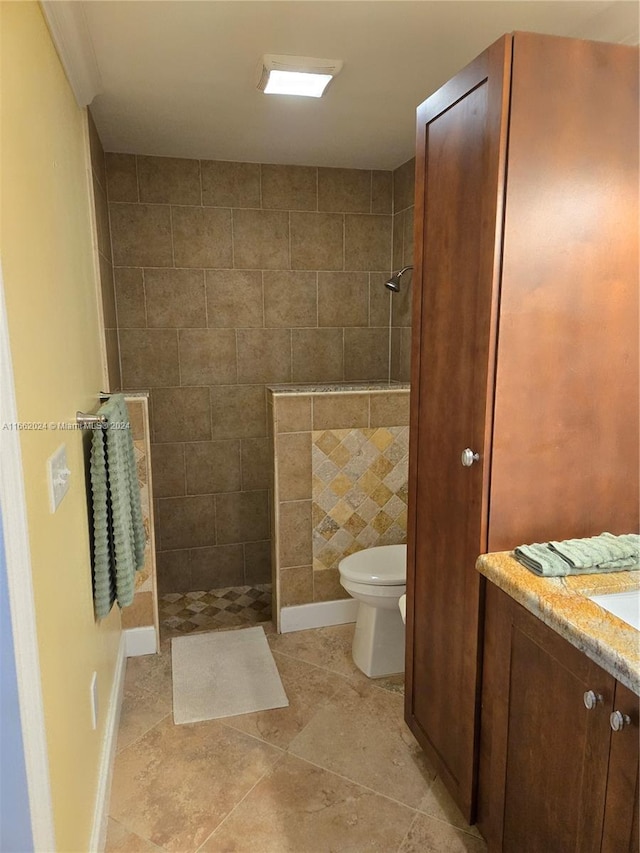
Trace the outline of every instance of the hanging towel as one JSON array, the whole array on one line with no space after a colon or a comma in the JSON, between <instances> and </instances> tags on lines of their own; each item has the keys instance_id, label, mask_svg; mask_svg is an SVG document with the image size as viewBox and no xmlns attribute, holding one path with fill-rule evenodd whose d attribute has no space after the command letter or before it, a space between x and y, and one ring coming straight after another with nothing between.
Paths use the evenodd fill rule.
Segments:
<instances>
[{"instance_id":1,"label":"hanging towel","mask_svg":"<svg viewBox=\"0 0 640 853\"><path fill-rule=\"evenodd\" d=\"M107 419L104 427L94 429L91 446L90 473L93 509L94 558L94 599L97 618L104 618L110 611L115 600L122 607L132 604L135 590L135 573L144 566L145 535L133 443L125 401L123 395L114 395L97 411Z\"/></svg>"},{"instance_id":2,"label":"hanging towel","mask_svg":"<svg viewBox=\"0 0 640 853\"><path fill-rule=\"evenodd\" d=\"M601 535L589 538L523 545L515 549L514 555L517 560L536 574L547 577L556 577L571 574L590 574L640 569L640 536L636 534L625 534L616 536L606 532Z\"/></svg>"}]
</instances>

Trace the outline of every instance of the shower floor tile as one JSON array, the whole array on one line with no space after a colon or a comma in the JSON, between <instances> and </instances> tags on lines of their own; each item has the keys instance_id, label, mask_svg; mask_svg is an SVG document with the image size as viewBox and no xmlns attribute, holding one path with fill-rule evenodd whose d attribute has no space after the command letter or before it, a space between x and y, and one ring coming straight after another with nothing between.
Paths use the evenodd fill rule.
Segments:
<instances>
[{"instance_id":1,"label":"shower floor tile","mask_svg":"<svg viewBox=\"0 0 640 853\"><path fill-rule=\"evenodd\" d=\"M180 636L202 631L209 631L224 628L244 627L269 622L271 618L271 584L234 587L184 593L169 593L159 596L159 614L161 639Z\"/></svg>"}]
</instances>

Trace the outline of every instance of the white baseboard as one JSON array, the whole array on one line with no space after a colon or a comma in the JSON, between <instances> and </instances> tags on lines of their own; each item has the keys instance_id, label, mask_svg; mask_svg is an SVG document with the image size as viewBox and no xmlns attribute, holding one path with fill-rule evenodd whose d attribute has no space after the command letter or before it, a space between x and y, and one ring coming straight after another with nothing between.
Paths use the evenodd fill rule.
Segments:
<instances>
[{"instance_id":1,"label":"white baseboard","mask_svg":"<svg viewBox=\"0 0 640 853\"><path fill-rule=\"evenodd\" d=\"M325 602L319 602L294 606L283 607L280 612L280 632L285 633L313 628L350 623L356 621L358 606L358 601L350 598Z\"/></svg>"},{"instance_id":2,"label":"white baseboard","mask_svg":"<svg viewBox=\"0 0 640 853\"><path fill-rule=\"evenodd\" d=\"M157 635L155 626L147 626L143 627L126 629L123 633L125 637L126 647L126 657L142 656L157 653L158 649L157 639Z\"/></svg>"},{"instance_id":3,"label":"white baseboard","mask_svg":"<svg viewBox=\"0 0 640 853\"><path fill-rule=\"evenodd\" d=\"M94 813L94 818L89 850L93 853L101 853L104 849L106 842L108 815L111 787L112 775L115 758L117 739L124 684L124 676L126 664L126 640L123 632L121 636L105 726L105 730L99 768L98 783Z\"/></svg>"}]
</instances>

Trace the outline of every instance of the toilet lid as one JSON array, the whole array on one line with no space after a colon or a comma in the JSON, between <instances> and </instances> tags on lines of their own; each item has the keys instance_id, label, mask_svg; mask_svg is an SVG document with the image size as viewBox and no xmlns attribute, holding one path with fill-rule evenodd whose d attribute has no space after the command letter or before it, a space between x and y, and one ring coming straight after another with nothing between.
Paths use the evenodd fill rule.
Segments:
<instances>
[{"instance_id":1,"label":"toilet lid","mask_svg":"<svg viewBox=\"0 0 640 853\"><path fill-rule=\"evenodd\" d=\"M355 583L378 585L401 585L406 583L406 545L390 545L365 549L342 559L339 564L339 570L342 577Z\"/></svg>"}]
</instances>

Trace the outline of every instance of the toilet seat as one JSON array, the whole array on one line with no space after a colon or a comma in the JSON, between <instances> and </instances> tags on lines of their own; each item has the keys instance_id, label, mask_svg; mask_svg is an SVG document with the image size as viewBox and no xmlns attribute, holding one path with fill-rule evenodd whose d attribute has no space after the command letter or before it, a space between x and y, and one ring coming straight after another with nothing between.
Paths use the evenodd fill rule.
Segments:
<instances>
[{"instance_id":1,"label":"toilet seat","mask_svg":"<svg viewBox=\"0 0 640 853\"><path fill-rule=\"evenodd\" d=\"M387 545L365 549L342 559L339 564L339 571L342 578L352 583L376 586L401 586L406 584L406 545Z\"/></svg>"}]
</instances>

